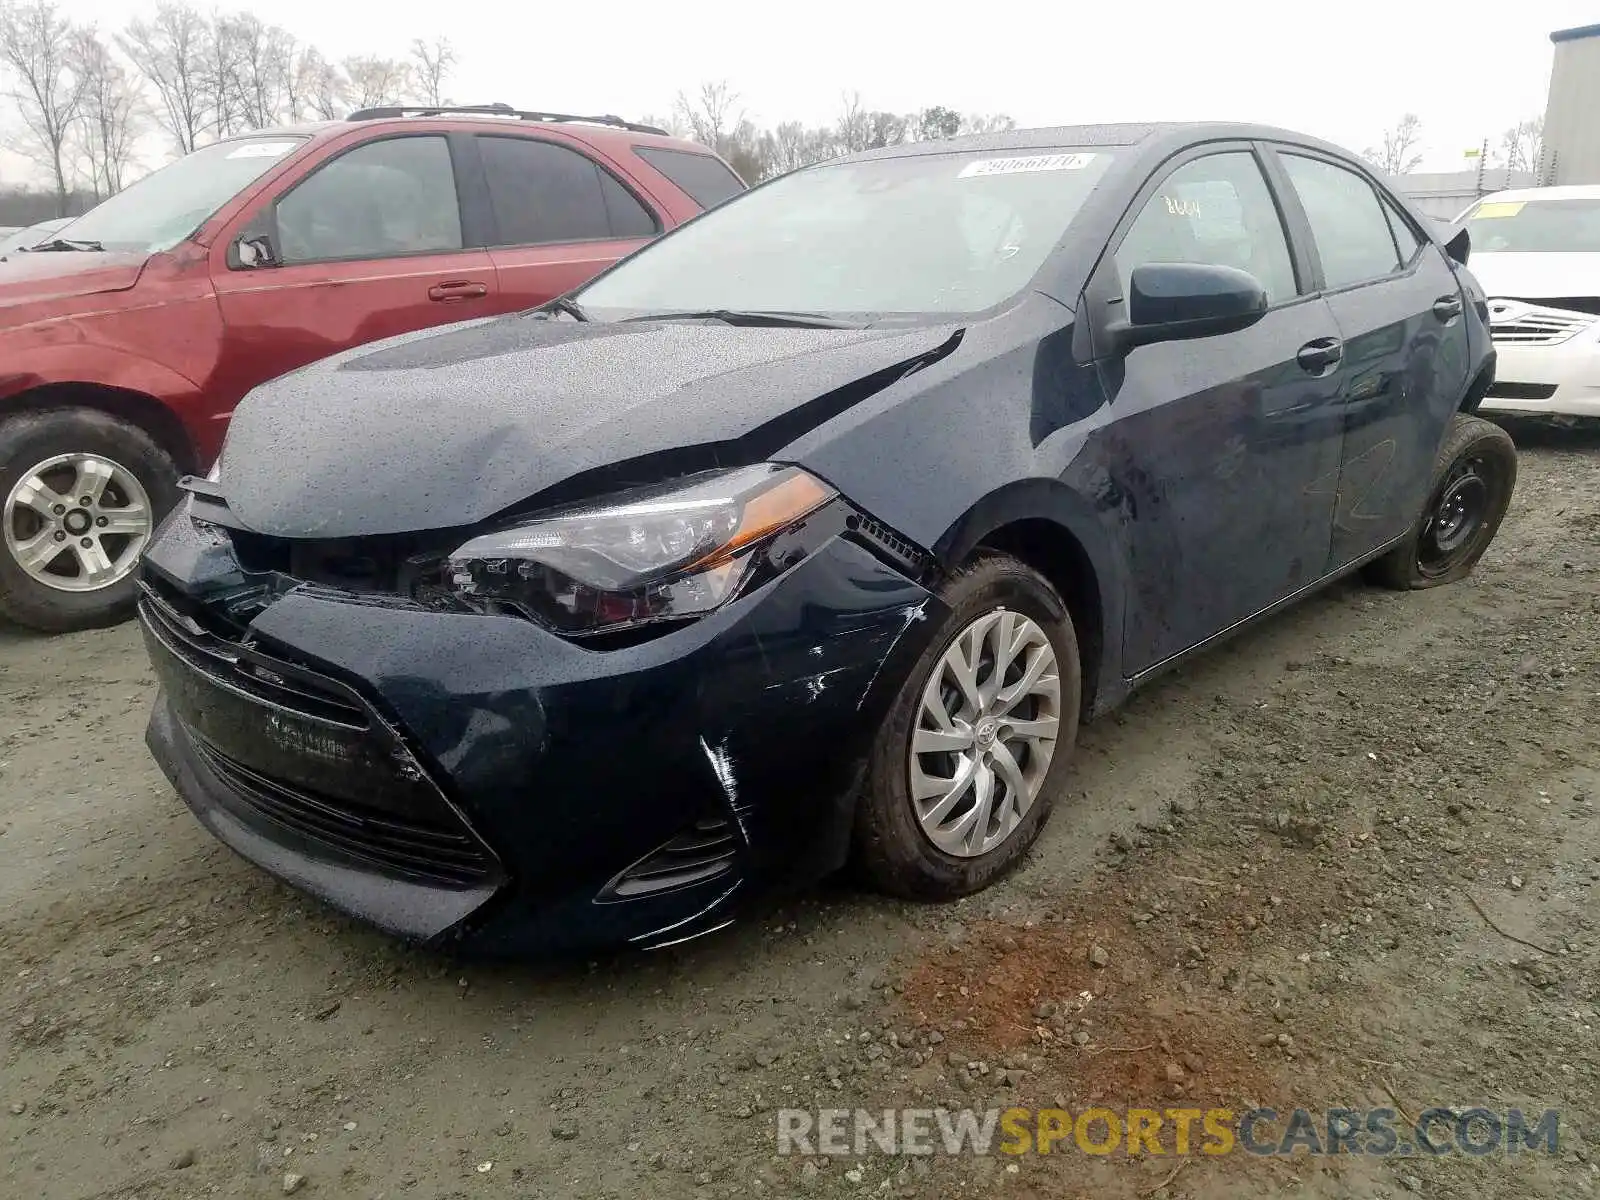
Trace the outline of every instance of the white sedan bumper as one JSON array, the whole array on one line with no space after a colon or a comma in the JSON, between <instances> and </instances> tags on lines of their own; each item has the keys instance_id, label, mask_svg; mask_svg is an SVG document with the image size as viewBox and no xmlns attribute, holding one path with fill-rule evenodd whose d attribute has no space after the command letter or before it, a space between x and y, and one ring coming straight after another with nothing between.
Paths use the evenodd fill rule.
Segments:
<instances>
[{"instance_id":1,"label":"white sedan bumper","mask_svg":"<svg viewBox=\"0 0 1600 1200\"><path fill-rule=\"evenodd\" d=\"M1524 413L1600 418L1600 315L1537 308L1511 301L1490 300L1491 331L1497 354L1496 381L1479 408L1485 412Z\"/></svg>"}]
</instances>

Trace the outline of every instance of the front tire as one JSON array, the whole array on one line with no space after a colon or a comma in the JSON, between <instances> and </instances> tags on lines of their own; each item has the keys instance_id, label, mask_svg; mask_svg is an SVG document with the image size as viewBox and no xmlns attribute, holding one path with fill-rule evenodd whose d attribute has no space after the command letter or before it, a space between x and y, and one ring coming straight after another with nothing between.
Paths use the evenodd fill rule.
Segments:
<instances>
[{"instance_id":1,"label":"front tire","mask_svg":"<svg viewBox=\"0 0 1600 1200\"><path fill-rule=\"evenodd\" d=\"M1430 588L1466 578L1488 547L1508 511L1519 466L1512 437L1497 425L1476 416L1457 414L1437 456L1427 503L1407 539L1367 568L1370 581L1397 590Z\"/></svg>"},{"instance_id":2,"label":"front tire","mask_svg":"<svg viewBox=\"0 0 1600 1200\"><path fill-rule=\"evenodd\" d=\"M112 625L130 616L136 599L135 567L158 522L176 504L178 471L171 457L142 429L92 409L66 408L18 414L0 421L0 616L41 632L62 632Z\"/></svg>"},{"instance_id":3,"label":"front tire","mask_svg":"<svg viewBox=\"0 0 1600 1200\"><path fill-rule=\"evenodd\" d=\"M885 893L912 899L949 899L981 890L1014 866L1039 834L1076 741L1081 705L1081 669L1077 637L1065 605L1046 579L1016 559L992 553L956 574L940 592L950 612L908 675L886 717L869 765L855 827L856 854L868 877Z\"/></svg>"}]
</instances>

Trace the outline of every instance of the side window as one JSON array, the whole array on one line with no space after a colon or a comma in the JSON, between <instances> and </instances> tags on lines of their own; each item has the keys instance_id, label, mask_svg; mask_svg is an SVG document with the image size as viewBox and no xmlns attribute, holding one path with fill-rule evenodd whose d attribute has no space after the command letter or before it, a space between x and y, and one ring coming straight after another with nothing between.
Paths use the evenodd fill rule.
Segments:
<instances>
[{"instance_id":1,"label":"side window","mask_svg":"<svg viewBox=\"0 0 1600 1200\"><path fill-rule=\"evenodd\" d=\"M719 159L710 155L654 147L636 146L634 151L703 209L708 209L746 190L743 181Z\"/></svg>"},{"instance_id":2,"label":"side window","mask_svg":"<svg viewBox=\"0 0 1600 1200\"><path fill-rule=\"evenodd\" d=\"M451 159L446 139L440 136L409 136L384 139L362 145L324 164L277 202L276 213L280 254L285 263L388 257L463 248L460 214Z\"/></svg>"},{"instance_id":3,"label":"side window","mask_svg":"<svg viewBox=\"0 0 1600 1200\"><path fill-rule=\"evenodd\" d=\"M590 158L567 147L528 138L480 135L478 139L498 235L497 244L510 246L569 241L603 240L615 237L649 237L659 229L655 219L626 188Z\"/></svg>"},{"instance_id":4,"label":"side window","mask_svg":"<svg viewBox=\"0 0 1600 1200\"><path fill-rule=\"evenodd\" d=\"M1273 304L1297 294L1292 261L1283 224L1257 161L1249 151L1232 151L1202 157L1182 165L1165 178L1136 218L1114 256L1124 296L1134 267L1157 262L1225 265L1249 271L1262 285Z\"/></svg>"},{"instance_id":5,"label":"side window","mask_svg":"<svg viewBox=\"0 0 1600 1200\"><path fill-rule=\"evenodd\" d=\"M1370 184L1359 174L1325 161L1294 154L1282 154L1282 161L1303 206L1315 240L1328 289L1377 280L1396 271L1401 264L1389 218Z\"/></svg>"},{"instance_id":6,"label":"side window","mask_svg":"<svg viewBox=\"0 0 1600 1200\"><path fill-rule=\"evenodd\" d=\"M1414 231L1409 221L1387 197L1383 204L1399 254L1401 264L1409 264L1416 255L1422 243Z\"/></svg>"}]
</instances>

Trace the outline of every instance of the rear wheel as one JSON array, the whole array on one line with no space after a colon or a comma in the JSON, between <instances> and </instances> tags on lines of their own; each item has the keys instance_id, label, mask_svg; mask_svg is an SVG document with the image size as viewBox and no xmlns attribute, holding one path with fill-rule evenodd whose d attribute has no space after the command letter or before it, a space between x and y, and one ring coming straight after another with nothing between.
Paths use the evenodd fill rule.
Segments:
<instances>
[{"instance_id":1,"label":"rear wheel","mask_svg":"<svg viewBox=\"0 0 1600 1200\"><path fill-rule=\"evenodd\" d=\"M1051 805L1053 781L1058 780L1075 743L1081 698L1081 673L1076 636L1064 603L1043 577L1014 558L987 555L949 581L941 593L951 612L909 674L889 712L869 766L866 792L857 810L857 855L870 878L885 892L910 898L945 899L980 890L1015 864L1038 835Z\"/></svg>"},{"instance_id":2,"label":"rear wheel","mask_svg":"<svg viewBox=\"0 0 1600 1200\"><path fill-rule=\"evenodd\" d=\"M1501 427L1481 418L1458 413L1436 459L1433 482L1424 510L1405 541L1369 567L1368 574L1375 583L1401 590L1425 588L1456 581L1468 575L1489 546L1508 509L1517 476L1517 456L1513 441Z\"/></svg>"},{"instance_id":3,"label":"rear wheel","mask_svg":"<svg viewBox=\"0 0 1600 1200\"><path fill-rule=\"evenodd\" d=\"M112 624L130 615L135 599L135 567L159 520L175 504L177 469L170 456L139 428L90 409L62 409L14 415L0 425L0 615L35 630L59 632Z\"/></svg>"}]
</instances>

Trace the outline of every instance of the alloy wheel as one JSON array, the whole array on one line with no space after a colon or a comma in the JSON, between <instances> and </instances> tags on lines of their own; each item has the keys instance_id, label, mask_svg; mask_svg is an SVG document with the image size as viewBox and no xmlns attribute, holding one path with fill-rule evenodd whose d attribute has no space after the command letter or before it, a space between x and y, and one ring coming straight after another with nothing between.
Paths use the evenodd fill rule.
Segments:
<instances>
[{"instance_id":1,"label":"alloy wheel","mask_svg":"<svg viewBox=\"0 0 1600 1200\"><path fill-rule=\"evenodd\" d=\"M958 633L932 668L922 692L909 747L909 792L922 833L941 851L960 858L977 857L1000 846L1020 824L1036 800L1052 759L1060 723L1061 689L1056 651L1040 625L1022 613L999 607L976 618Z\"/></svg>"},{"instance_id":2,"label":"alloy wheel","mask_svg":"<svg viewBox=\"0 0 1600 1200\"><path fill-rule=\"evenodd\" d=\"M147 492L131 471L111 459L91 453L72 453L52 456L25 472L7 496L3 516L6 550L30 578L47 587L66 592L93 592L113 585L130 575L153 532L153 509Z\"/></svg>"}]
</instances>

